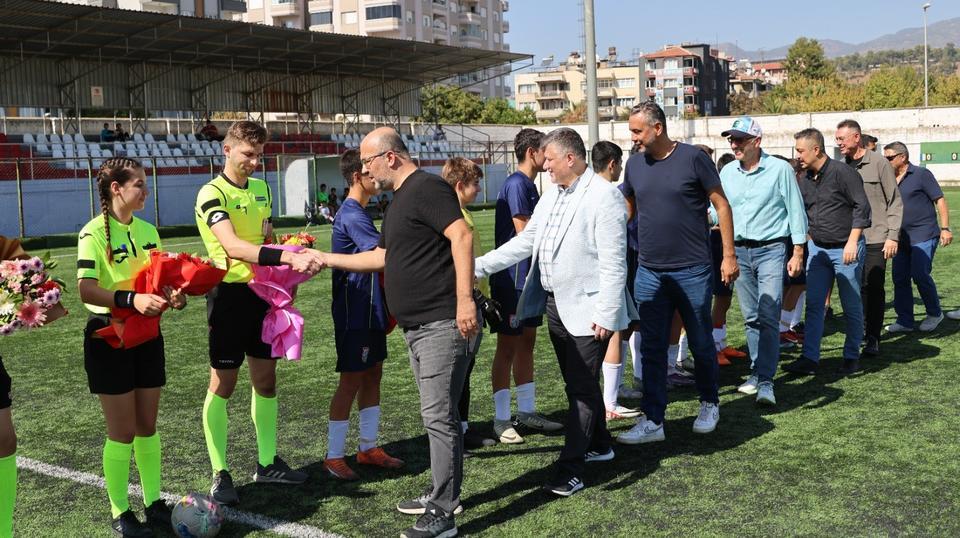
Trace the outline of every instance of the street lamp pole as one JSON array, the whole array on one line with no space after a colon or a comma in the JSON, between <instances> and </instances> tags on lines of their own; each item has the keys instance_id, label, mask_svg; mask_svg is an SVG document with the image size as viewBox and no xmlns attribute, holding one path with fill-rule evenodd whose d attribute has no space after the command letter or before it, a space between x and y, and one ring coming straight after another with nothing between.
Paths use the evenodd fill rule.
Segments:
<instances>
[{"instance_id":1,"label":"street lamp pole","mask_svg":"<svg viewBox=\"0 0 960 538\"><path fill-rule=\"evenodd\" d=\"M929 107L929 86L928 63L928 52L927 29L927 10L932 4L928 2L922 5L923 15L924 37L924 107Z\"/></svg>"}]
</instances>

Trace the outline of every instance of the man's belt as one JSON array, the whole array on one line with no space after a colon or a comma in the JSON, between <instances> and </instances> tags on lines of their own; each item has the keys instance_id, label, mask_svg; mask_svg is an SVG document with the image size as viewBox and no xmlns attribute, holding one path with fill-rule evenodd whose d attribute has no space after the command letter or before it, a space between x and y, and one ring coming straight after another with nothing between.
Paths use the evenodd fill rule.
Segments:
<instances>
[{"instance_id":1,"label":"man's belt","mask_svg":"<svg viewBox=\"0 0 960 538\"><path fill-rule=\"evenodd\" d=\"M750 248L758 248L777 243L785 243L789 241L790 237L781 237L767 240L739 240L734 242L735 247Z\"/></svg>"}]
</instances>

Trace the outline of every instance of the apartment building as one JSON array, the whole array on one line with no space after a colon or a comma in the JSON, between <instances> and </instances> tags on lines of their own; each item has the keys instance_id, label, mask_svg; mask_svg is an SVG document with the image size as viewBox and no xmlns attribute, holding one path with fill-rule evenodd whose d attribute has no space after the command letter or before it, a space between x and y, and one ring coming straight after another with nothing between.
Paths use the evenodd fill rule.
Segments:
<instances>
[{"instance_id":1,"label":"apartment building","mask_svg":"<svg viewBox=\"0 0 960 538\"><path fill-rule=\"evenodd\" d=\"M584 59L579 52L572 52L563 64L552 66L545 66L514 75L514 90L517 108L533 110L538 120L546 122L555 121L573 106L586 100L586 77ZM642 95L642 81L639 59L621 61L617 59L616 47L611 47L606 57L597 62L597 76L599 116L601 120L616 119L626 114Z\"/></svg>"},{"instance_id":2,"label":"apartment building","mask_svg":"<svg viewBox=\"0 0 960 538\"><path fill-rule=\"evenodd\" d=\"M658 51L644 55L643 61L645 96L654 100L661 106L668 117L724 115L730 114L728 101L731 58L706 44L685 44L679 45L669 45Z\"/></svg>"},{"instance_id":3,"label":"apartment building","mask_svg":"<svg viewBox=\"0 0 960 538\"><path fill-rule=\"evenodd\" d=\"M503 15L510 9L507 0L248 0L244 21L317 31L413 40L446 45L493 50L510 50L504 39L511 27ZM459 80L452 81L481 96L505 97L510 95L510 88L505 86L504 77L505 71L496 72L489 70L461 76Z\"/></svg>"},{"instance_id":4,"label":"apartment building","mask_svg":"<svg viewBox=\"0 0 960 538\"><path fill-rule=\"evenodd\" d=\"M89 5L103 7L173 14L206 18L216 18L230 20L240 20L247 9L245 0L57 0L66 3Z\"/></svg>"}]
</instances>

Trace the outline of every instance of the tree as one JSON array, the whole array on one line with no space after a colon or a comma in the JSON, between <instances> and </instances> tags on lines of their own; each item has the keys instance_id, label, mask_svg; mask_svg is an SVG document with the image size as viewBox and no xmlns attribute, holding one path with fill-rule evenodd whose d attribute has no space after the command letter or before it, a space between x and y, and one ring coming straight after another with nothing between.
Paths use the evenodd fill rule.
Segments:
<instances>
[{"instance_id":1,"label":"tree","mask_svg":"<svg viewBox=\"0 0 960 538\"><path fill-rule=\"evenodd\" d=\"M430 123L475 123L480 117L483 107L483 102L478 96L453 86L436 85L423 90L421 98L421 113L419 120Z\"/></svg>"},{"instance_id":2,"label":"tree","mask_svg":"<svg viewBox=\"0 0 960 538\"><path fill-rule=\"evenodd\" d=\"M791 77L783 84L763 96L764 109L767 113L788 114L810 112L860 110L864 109L864 94L862 86L849 84L835 75L825 79L813 79L802 76Z\"/></svg>"},{"instance_id":3,"label":"tree","mask_svg":"<svg viewBox=\"0 0 960 538\"><path fill-rule=\"evenodd\" d=\"M944 77L937 77L931 81L930 104L937 105L955 105L960 104L960 76L955 75Z\"/></svg>"},{"instance_id":4,"label":"tree","mask_svg":"<svg viewBox=\"0 0 960 538\"><path fill-rule=\"evenodd\" d=\"M583 101L574 104L573 107L565 112L559 118L559 123L583 123L587 121L587 112L586 103Z\"/></svg>"},{"instance_id":5,"label":"tree","mask_svg":"<svg viewBox=\"0 0 960 538\"><path fill-rule=\"evenodd\" d=\"M902 66L902 67L882 69L873 73L865 84L865 108L884 108L915 107L923 104L923 80L916 70L910 67Z\"/></svg>"},{"instance_id":6,"label":"tree","mask_svg":"<svg viewBox=\"0 0 960 538\"><path fill-rule=\"evenodd\" d=\"M818 40L799 37L788 51L785 63L789 78L800 76L811 79L820 80L830 77L834 72L834 67L825 57L823 49Z\"/></svg>"},{"instance_id":7,"label":"tree","mask_svg":"<svg viewBox=\"0 0 960 538\"><path fill-rule=\"evenodd\" d=\"M479 123L492 124L515 124L524 125L536 123L536 117L533 111L525 108L520 110L512 108L507 100L502 98L493 98L485 100L479 119Z\"/></svg>"},{"instance_id":8,"label":"tree","mask_svg":"<svg viewBox=\"0 0 960 538\"><path fill-rule=\"evenodd\" d=\"M729 96L729 104L730 114L735 116L760 114L764 112L763 96L751 97L746 93L738 93Z\"/></svg>"}]
</instances>

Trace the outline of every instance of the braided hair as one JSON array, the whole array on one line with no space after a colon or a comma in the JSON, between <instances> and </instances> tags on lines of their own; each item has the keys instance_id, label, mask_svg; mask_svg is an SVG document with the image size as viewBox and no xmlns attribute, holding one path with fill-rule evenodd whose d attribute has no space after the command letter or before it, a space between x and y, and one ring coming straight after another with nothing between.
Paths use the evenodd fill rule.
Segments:
<instances>
[{"instance_id":1,"label":"braided hair","mask_svg":"<svg viewBox=\"0 0 960 538\"><path fill-rule=\"evenodd\" d=\"M122 157L114 157L104 161L98 172L97 179L97 185L104 224L104 228L106 240L106 247L108 263L113 263L113 253L111 243L109 221L109 211L112 198L110 187L114 182L123 185L136 177L134 171L142 169L142 165L138 160Z\"/></svg>"}]
</instances>

